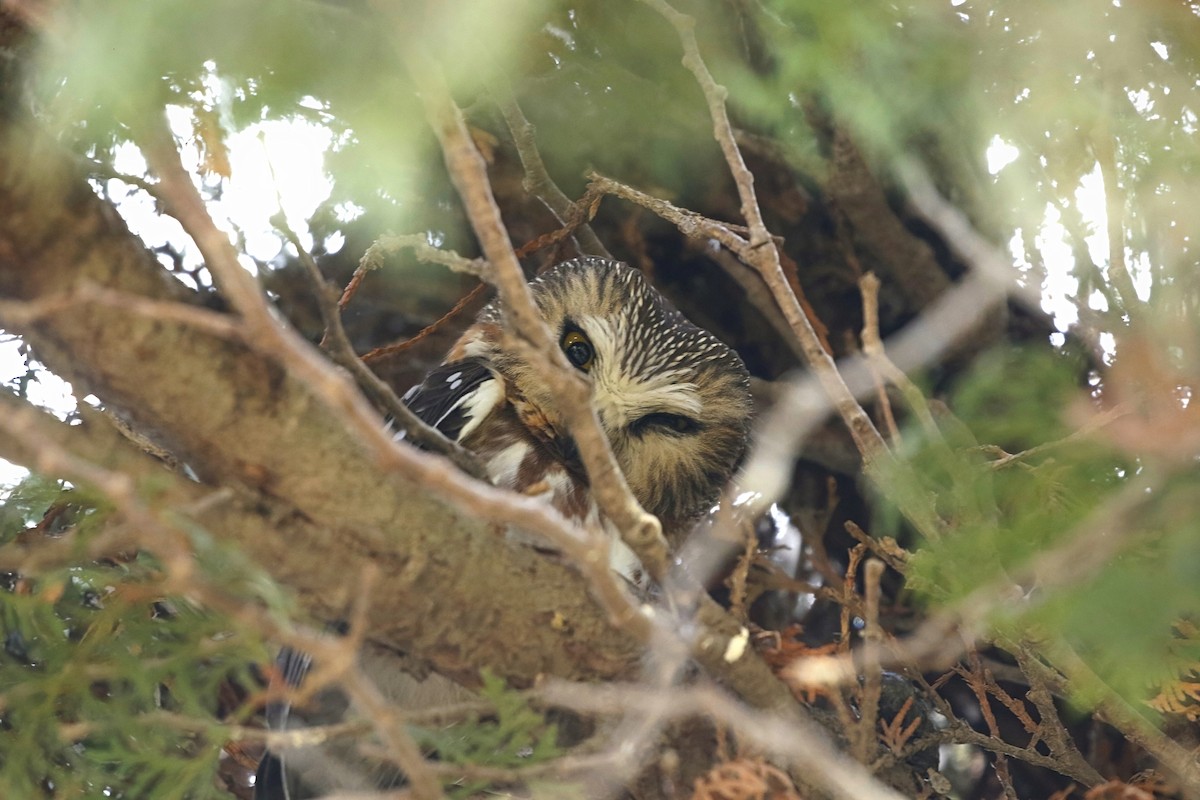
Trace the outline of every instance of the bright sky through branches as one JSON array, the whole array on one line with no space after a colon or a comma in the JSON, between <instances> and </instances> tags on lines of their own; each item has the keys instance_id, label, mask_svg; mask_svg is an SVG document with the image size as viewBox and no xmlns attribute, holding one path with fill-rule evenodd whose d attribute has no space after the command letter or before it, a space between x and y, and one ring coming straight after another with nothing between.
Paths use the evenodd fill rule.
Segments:
<instances>
[{"instance_id":1,"label":"bright sky through branches","mask_svg":"<svg viewBox=\"0 0 1200 800\"><path fill-rule=\"evenodd\" d=\"M227 141L231 177L221 182L220 200L208 204L216 224L229 232L239 231L245 238L247 254L266 263L279 256L283 243L269 221L282 204L289 225L296 230L305 246L311 246L307 220L328 197L333 186L324 169L324 156L333 139L329 129L303 120L265 121L232 135ZM157 213L155 201L143 190L130 191L125 183L111 180L108 189L131 230L151 247L169 245L183 254L185 266L199 266L199 253L173 218ZM39 366L35 379L29 382L28 399L64 418L76 407L68 384ZM196 176L201 158L192 138L194 129L190 111L175 106L167 113L174 133L181 143L181 156L186 168ZM27 372L18 340L7 337L0 339L0 379L9 388ZM119 173L144 177L147 165L137 148L129 143L118 148L113 166ZM27 471L0 458L0 500L7 494L3 489L19 481Z\"/></svg>"}]
</instances>

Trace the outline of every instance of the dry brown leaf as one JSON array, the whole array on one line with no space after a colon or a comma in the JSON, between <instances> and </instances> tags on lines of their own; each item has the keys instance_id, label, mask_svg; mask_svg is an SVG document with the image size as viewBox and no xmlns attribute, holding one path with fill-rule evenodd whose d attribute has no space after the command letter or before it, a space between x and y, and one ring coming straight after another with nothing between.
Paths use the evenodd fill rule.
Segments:
<instances>
[{"instance_id":1,"label":"dry brown leaf","mask_svg":"<svg viewBox=\"0 0 1200 800\"><path fill-rule=\"evenodd\" d=\"M787 774L761 759L741 758L719 764L704 775L696 779L691 800L804 800Z\"/></svg>"},{"instance_id":2,"label":"dry brown leaf","mask_svg":"<svg viewBox=\"0 0 1200 800\"><path fill-rule=\"evenodd\" d=\"M782 669L790 665L797 659L807 657L831 655L837 653L837 645L833 643L811 647L799 639L804 629L800 624L792 624L782 632L762 631L754 639L755 648L772 669L778 674Z\"/></svg>"},{"instance_id":3,"label":"dry brown leaf","mask_svg":"<svg viewBox=\"0 0 1200 800\"><path fill-rule=\"evenodd\" d=\"M231 177L231 170L224 132L215 109L195 105L192 110L195 116L194 130L195 142L200 158L200 167L206 173L227 178Z\"/></svg>"},{"instance_id":4,"label":"dry brown leaf","mask_svg":"<svg viewBox=\"0 0 1200 800\"><path fill-rule=\"evenodd\" d=\"M496 151L500 144L499 139L489 132L480 128L469 126L468 129L475 147L488 165L494 164Z\"/></svg>"}]
</instances>

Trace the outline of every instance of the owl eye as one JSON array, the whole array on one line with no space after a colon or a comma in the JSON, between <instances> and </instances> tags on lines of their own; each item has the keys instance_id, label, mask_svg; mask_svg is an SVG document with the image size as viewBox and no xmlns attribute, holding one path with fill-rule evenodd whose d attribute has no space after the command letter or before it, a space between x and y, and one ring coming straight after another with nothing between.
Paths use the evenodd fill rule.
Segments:
<instances>
[{"instance_id":1,"label":"owl eye","mask_svg":"<svg viewBox=\"0 0 1200 800\"><path fill-rule=\"evenodd\" d=\"M593 362L595 357L593 346L586 336L578 330L568 330L564 334L560 342L561 347L570 362L578 368L585 371L589 369Z\"/></svg>"},{"instance_id":2,"label":"owl eye","mask_svg":"<svg viewBox=\"0 0 1200 800\"><path fill-rule=\"evenodd\" d=\"M637 435L641 435L651 430L655 430L672 435L689 435L697 432L700 428L699 422L687 416L665 412L657 412L641 416L630 425L630 430Z\"/></svg>"}]
</instances>

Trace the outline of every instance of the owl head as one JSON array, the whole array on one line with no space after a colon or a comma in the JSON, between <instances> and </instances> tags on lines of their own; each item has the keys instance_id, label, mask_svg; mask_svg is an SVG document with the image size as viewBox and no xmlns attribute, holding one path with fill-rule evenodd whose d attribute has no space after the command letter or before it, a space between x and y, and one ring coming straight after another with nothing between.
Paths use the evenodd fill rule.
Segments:
<instances>
[{"instance_id":1,"label":"owl head","mask_svg":"<svg viewBox=\"0 0 1200 800\"><path fill-rule=\"evenodd\" d=\"M592 401L617 460L636 498L671 530L709 509L744 454L752 408L747 370L737 353L706 331L690 323L632 267L610 260L591 257L562 262L530 283L536 304L569 363L586 377L592 388ZM575 450L556 407L552 390L520 356L500 348L491 353L493 367L516 393L544 417L561 457L571 458ZM483 310L479 321L501 326L501 311L496 303Z\"/></svg>"}]
</instances>

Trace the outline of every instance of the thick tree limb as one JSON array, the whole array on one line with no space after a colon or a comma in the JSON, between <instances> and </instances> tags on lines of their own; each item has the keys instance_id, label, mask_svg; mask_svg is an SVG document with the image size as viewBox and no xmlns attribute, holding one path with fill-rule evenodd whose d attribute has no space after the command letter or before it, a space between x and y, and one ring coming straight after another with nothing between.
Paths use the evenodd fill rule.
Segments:
<instances>
[{"instance_id":1,"label":"thick tree limb","mask_svg":"<svg viewBox=\"0 0 1200 800\"><path fill-rule=\"evenodd\" d=\"M250 557L296 591L303 606L318 617L331 618L344 613L348 599L346 584L355 580L364 562L375 561L387 577L372 596L366 623L370 638L384 645L410 650L446 675L471 683L485 664L520 686L545 673L591 679L624 675L632 668L638 648L631 633L611 624L574 571L524 548L506 546L497 527L463 514L446 497L474 496L480 517L512 520L523 515L530 530L557 524L540 505L468 480L443 460L395 446L388 452L369 449L348 429L344 410L322 403L315 389L254 348L175 318L103 302L79 302L69 314L43 315L21 326L1 317L0 322L25 335L49 367L154 433L210 483L235 486L258 499L257 524L211 529L214 535L239 544ZM71 296L82 286L95 285L157 301L187 299L187 292L170 278L106 203L97 198L66 156L36 130L15 125L0 143L0 293L11 301L39 302Z\"/></svg>"},{"instance_id":2,"label":"thick tree limb","mask_svg":"<svg viewBox=\"0 0 1200 800\"><path fill-rule=\"evenodd\" d=\"M827 190L853 228L855 237L875 254L879 268L887 271L887 277L906 298L911 308L918 311L926 307L950 288L951 281L936 259L930 246L908 230L890 206L883 187L872 173L857 145L845 131L834 123L831 146L831 174L825 184Z\"/></svg>"},{"instance_id":3,"label":"thick tree limb","mask_svg":"<svg viewBox=\"0 0 1200 800\"><path fill-rule=\"evenodd\" d=\"M8 299L0 309L0 323L26 336L48 366L158 438L209 483L235 488L241 515L202 519L213 535L235 544L282 583L294 589L302 606L319 619L343 616L363 564L373 562L385 576L370 599L364 625L371 642L409 652L451 678L472 684L485 665L517 686L529 685L542 673L583 681L630 676L654 624L621 597L588 595L597 587L568 566L503 541L506 524L542 534L569 552L575 535L543 504L470 480L439 458L391 444L365 403L330 385L344 380L332 367L321 385L297 377L284 353L210 323L194 326L191 314L161 313L188 296L77 173L71 160L36 130L16 125L0 143L0 292ZM753 705L795 710L789 693L756 658L725 659L729 640L742 634L733 621L702 616L712 626L698 644L697 657ZM72 313L21 313L53 307L62 302ZM110 301L119 295L137 298L126 307Z\"/></svg>"}]
</instances>

